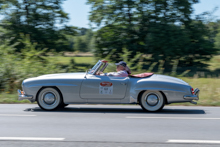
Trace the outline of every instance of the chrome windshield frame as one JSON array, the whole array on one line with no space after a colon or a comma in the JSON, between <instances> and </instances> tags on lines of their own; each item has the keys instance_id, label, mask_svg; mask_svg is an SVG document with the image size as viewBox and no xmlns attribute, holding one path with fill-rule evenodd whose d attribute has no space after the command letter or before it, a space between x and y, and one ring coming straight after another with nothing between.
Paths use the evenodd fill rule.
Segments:
<instances>
[{"instance_id":1,"label":"chrome windshield frame","mask_svg":"<svg viewBox=\"0 0 220 147\"><path fill-rule=\"evenodd\" d=\"M88 74L96 75L95 74L100 68L101 67L102 67L100 71L103 72L108 65L108 63L104 62L103 63L100 59L93 67L92 69L88 71ZM102 66L103 64L103 68Z\"/></svg>"},{"instance_id":2,"label":"chrome windshield frame","mask_svg":"<svg viewBox=\"0 0 220 147\"><path fill-rule=\"evenodd\" d=\"M89 74L95 75L95 74L101 66L102 64L102 62L103 61L99 60L88 73Z\"/></svg>"}]
</instances>

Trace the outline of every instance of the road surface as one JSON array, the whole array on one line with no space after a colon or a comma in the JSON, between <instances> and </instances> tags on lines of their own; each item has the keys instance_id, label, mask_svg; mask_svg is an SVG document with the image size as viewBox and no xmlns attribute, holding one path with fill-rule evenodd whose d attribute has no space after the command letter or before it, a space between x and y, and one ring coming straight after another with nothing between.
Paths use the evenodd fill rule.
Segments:
<instances>
[{"instance_id":1,"label":"road surface","mask_svg":"<svg viewBox=\"0 0 220 147\"><path fill-rule=\"evenodd\" d=\"M220 107L180 106L165 106L163 110L157 113L145 112L137 105L69 105L68 107L54 111L44 111L34 104L0 104L0 147L16 147L20 146L25 147L35 147L39 146L44 147L50 146L69 147L67 146L90 147L88 146L107 147L130 147L138 147L147 146L151 147L156 146L175 147L177 146L182 147L190 146L194 147L201 146L220 146Z\"/></svg>"}]
</instances>

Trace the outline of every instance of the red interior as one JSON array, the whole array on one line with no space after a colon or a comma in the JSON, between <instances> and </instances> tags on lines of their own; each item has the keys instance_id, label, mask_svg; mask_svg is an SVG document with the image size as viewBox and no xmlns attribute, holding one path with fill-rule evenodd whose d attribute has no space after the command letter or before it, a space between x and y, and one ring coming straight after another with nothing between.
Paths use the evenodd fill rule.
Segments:
<instances>
[{"instance_id":1,"label":"red interior","mask_svg":"<svg viewBox=\"0 0 220 147\"><path fill-rule=\"evenodd\" d=\"M155 73L140 73L142 74L131 75L131 77L133 77L142 78L151 76Z\"/></svg>"}]
</instances>

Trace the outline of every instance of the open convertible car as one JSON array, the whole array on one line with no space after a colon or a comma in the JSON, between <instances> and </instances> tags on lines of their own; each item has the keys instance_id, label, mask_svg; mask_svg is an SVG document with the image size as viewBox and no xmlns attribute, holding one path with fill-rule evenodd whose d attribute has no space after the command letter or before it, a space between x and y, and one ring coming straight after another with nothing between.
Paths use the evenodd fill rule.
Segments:
<instances>
[{"instance_id":1,"label":"open convertible car","mask_svg":"<svg viewBox=\"0 0 220 147\"><path fill-rule=\"evenodd\" d=\"M103 60L99 60L92 69L87 72L83 73L71 73L51 74L27 79L23 81L22 86L23 91L18 90L19 100L27 99L32 102L36 101L41 108L45 110L53 110L60 107L64 107L70 104L140 104L143 110L152 111L158 111L162 109L165 104L185 102L190 102L196 104L195 100L199 100L199 90L197 87L195 90L187 83L180 79L168 76L150 73L144 73L135 75L131 75L127 77L101 76L96 74L105 70L108 65L108 62Z\"/></svg>"}]
</instances>

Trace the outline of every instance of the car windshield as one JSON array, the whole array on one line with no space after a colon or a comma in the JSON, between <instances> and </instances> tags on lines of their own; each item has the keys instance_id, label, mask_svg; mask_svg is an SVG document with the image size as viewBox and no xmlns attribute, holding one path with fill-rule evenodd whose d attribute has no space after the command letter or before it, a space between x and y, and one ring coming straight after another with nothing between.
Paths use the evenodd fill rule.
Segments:
<instances>
[{"instance_id":1,"label":"car windshield","mask_svg":"<svg viewBox=\"0 0 220 147\"><path fill-rule=\"evenodd\" d=\"M96 72L98 67L101 66L99 65L103 63L99 60L92 69L90 69L88 73L90 74L94 74L94 72Z\"/></svg>"}]
</instances>

